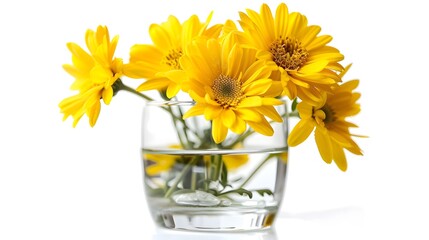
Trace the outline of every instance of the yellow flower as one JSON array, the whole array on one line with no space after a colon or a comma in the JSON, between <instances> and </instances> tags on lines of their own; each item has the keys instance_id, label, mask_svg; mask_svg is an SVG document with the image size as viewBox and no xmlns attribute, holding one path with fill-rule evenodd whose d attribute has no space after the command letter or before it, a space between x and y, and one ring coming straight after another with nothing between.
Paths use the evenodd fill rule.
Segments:
<instances>
[{"instance_id":1,"label":"yellow flower","mask_svg":"<svg viewBox=\"0 0 429 240\"><path fill-rule=\"evenodd\" d=\"M150 176L158 175L162 172L170 170L178 160L182 160L184 158L176 155L160 154L145 154L144 157L145 160L150 161L150 164L146 168L146 173ZM238 155L224 155L222 158L223 162L228 170L234 170L247 163L249 156L244 154ZM173 145L169 148L177 149L181 149L180 145ZM203 158L206 163L210 160L210 156L206 155Z\"/></svg>"},{"instance_id":2,"label":"yellow flower","mask_svg":"<svg viewBox=\"0 0 429 240\"><path fill-rule=\"evenodd\" d=\"M162 172L170 170L174 165L179 157L177 155L159 154L145 154L144 157L145 160L150 161L150 164L145 168L146 174L150 176L154 176L159 174Z\"/></svg>"},{"instance_id":3,"label":"yellow flower","mask_svg":"<svg viewBox=\"0 0 429 240\"><path fill-rule=\"evenodd\" d=\"M273 79L281 82L284 91L282 95L286 95L291 99L299 98L315 106L322 98L322 92L329 91L331 86L336 84L341 80L336 71L340 71L344 68L337 62L343 60L343 55L336 49L327 45L333 38L327 35L317 36L322 29L318 26L308 26L306 17L298 12L289 13L286 4L282 3L277 8L274 18L269 7L265 4L262 5L259 13L249 9L246 10L247 14L240 12L241 21L239 22L245 32L241 34L240 41L247 47L258 49L257 58L273 62L279 67L273 73Z\"/></svg>"},{"instance_id":4,"label":"yellow flower","mask_svg":"<svg viewBox=\"0 0 429 240\"><path fill-rule=\"evenodd\" d=\"M289 146L295 146L306 140L315 127L315 138L320 155L325 162L330 163L334 160L336 164L341 170L346 171L347 167L347 163L344 151L344 148L357 155L362 155L362 152L356 143L352 140L352 136L357 136L350 134L349 127L357 127L356 125L347 121L347 117L355 115L360 112L360 106L356 101L360 98L360 94L352 91L359 85L359 80L352 80L341 85L337 88L333 90L333 94L329 94L325 95L323 103L318 106L312 106L304 101L299 103L297 106L301 119L291 132L288 141Z\"/></svg>"},{"instance_id":5,"label":"yellow flower","mask_svg":"<svg viewBox=\"0 0 429 240\"><path fill-rule=\"evenodd\" d=\"M160 24L151 24L149 32L154 45L142 44L137 44L132 47L130 53L130 63L125 66L124 74L132 78L144 78L147 80L137 88L138 91L151 90L155 89L161 91L166 91L167 98L171 98L177 94L181 87L182 77L179 70L181 69L179 61L185 50L187 45L194 39L202 36L210 38L219 36L222 25L218 25L208 28L208 25L211 18L211 13L203 24L196 15L192 16L181 25L175 16L170 16L167 22Z\"/></svg>"},{"instance_id":6,"label":"yellow flower","mask_svg":"<svg viewBox=\"0 0 429 240\"><path fill-rule=\"evenodd\" d=\"M59 106L64 116L64 120L71 116L74 118L73 126L76 126L81 117L85 114L89 117L89 122L91 126L95 125L101 108L100 99L102 99L107 106L110 102L114 93L112 86L119 78L122 74L122 60L118 58L113 58L119 36L115 36L111 41L107 27L99 26L95 32L92 30L87 30L86 35L86 43L89 53L88 53L75 43L68 43L67 46L72 54L72 65L68 64L63 65L64 69L76 79L70 88L73 90L79 90L78 94L67 98L60 102Z\"/></svg>"},{"instance_id":7,"label":"yellow flower","mask_svg":"<svg viewBox=\"0 0 429 240\"><path fill-rule=\"evenodd\" d=\"M249 158L248 155L243 154L241 155L224 155L222 159L223 159L224 163L226 166L227 170L233 170L237 169L243 165L247 163Z\"/></svg>"},{"instance_id":8,"label":"yellow flower","mask_svg":"<svg viewBox=\"0 0 429 240\"><path fill-rule=\"evenodd\" d=\"M185 113L184 118L203 114L207 120L212 120L212 135L215 142L220 144L226 137L229 129L239 135L246 130L247 124L257 132L269 136L273 134L273 130L265 116L281 123L282 119L272 105L282 105L281 101L268 94L267 90L271 87L272 81L269 77L273 66L262 61L256 61L256 51L252 49L242 49L236 42L234 35L230 34L221 41L214 39L199 39L189 46L187 54L182 57L181 64L189 79L184 88L197 103Z\"/></svg>"}]
</instances>

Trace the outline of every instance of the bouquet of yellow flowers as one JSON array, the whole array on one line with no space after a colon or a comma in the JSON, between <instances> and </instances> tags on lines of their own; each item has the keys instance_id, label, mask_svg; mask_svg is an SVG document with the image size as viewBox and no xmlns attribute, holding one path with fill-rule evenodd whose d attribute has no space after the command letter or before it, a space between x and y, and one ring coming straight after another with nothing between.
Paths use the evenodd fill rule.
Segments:
<instances>
[{"instance_id":1,"label":"bouquet of yellow flowers","mask_svg":"<svg viewBox=\"0 0 429 240\"><path fill-rule=\"evenodd\" d=\"M285 122L290 117L300 117L299 121L284 141L283 150L300 144L313 133L322 159L327 163L335 162L339 169L346 171L347 165L345 150L357 155L362 155L362 151L352 138L351 128L358 127L346 119L359 113L361 107L357 102L361 95L354 91L358 86L359 80L343 81L344 76L351 65L344 66L340 62L345 58L337 48L328 45L333 38L328 35L319 35L321 28L315 25L309 25L305 16L297 12L290 12L285 4L281 3L274 14L266 4L262 5L259 12L249 9L239 13L238 25L230 19L221 24L210 25L211 13L203 23L195 14L182 23L172 15L164 23L150 25L149 32L152 44L136 44L131 47L128 63L114 55L118 42L118 35L111 38L107 27L101 25L95 30L87 30L85 37L87 51L74 43L66 44L72 55L72 64L64 64L64 68L75 80L71 87L77 94L62 100L59 106L66 120L71 115L74 127L84 114L88 116L91 127L95 125L101 109L101 101L108 105L116 93L123 90L138 95L149 103L155 100L170 102L187 101L189 107L172 110L172 104L161 105L161 110L168 114L175 125L179 142L168 147L175 150L198 149L233 150L241 147L247 138L255 135L272 136L278 131L272 124ZM169 176L160 183L160 179L149 184L153 194L173 199L175 204L186 205L194 198L198 203L191 206L229 206L236 200L229 196L234 193L252 198L252 190L244 187L250 179L235 180L226 174L240 167L249 161L246 153L199 156L182 154L170 155L168 151L157 155L149 151L142 154L147 164L145 172L149 177L160 176L169 169L178 169L178 173ZM285 163L287 150L269 154L263 161L277 157ZM137 88L130 87L124 83L125 78L144 79ZM189 121L195 118L201 118L207 123L191 128ZM273 189L255 189L262 197L273 194ZM202 166L203 175L191 174L191 169ZM290 104L289 112L282 112L278 108L286 103ZM149 96L145 91L159 92L159 100ZM262 164L252 171L251 178ZM268 219L264 224L270 224Z\"/></svg>"}]
</instances>

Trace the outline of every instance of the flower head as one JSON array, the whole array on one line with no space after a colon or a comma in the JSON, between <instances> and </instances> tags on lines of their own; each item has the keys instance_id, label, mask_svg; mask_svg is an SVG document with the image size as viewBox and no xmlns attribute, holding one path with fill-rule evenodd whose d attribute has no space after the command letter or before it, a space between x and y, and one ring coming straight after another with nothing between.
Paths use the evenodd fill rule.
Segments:
<instances>
[{"instance_id":1,"label":"flower head","mask_svg":"<svg viewBox=\"0 0 429 240\"><path fill-rule=\"evenodd\" d=\"M210 38L218 36L221 30L222 25L218 25L208 28L211 15L207 18L206 22L200 22L198 16L194 15L181 24L175 16L170 16L167 21L161 24L152 24L149 31L153 44L139 44L132 46L130 54L130 63L125 66L125 74L130 77L135 78L144 78L147 80L137 88L138 91L151 90L155 89L161 91L165 91L168 98L175 96L181 88L181 83L183 79L179 76L181 67L179 61L186 50L186 46L190 44L192 40L198 37L206 37Z\"/></svg>"},{"instance_id":2,"label":"flower head","mask_svg":"<svg viewBox=\"0 0 429 240\"><path fill-rule=\"evenodd\" d=\"M333 160L341 170L345 171L347 168L347 163L344 151L344 148L357 155L362 155L362 152L358 146L353 140L352 135L349 130L350 127L357 127L356 125L347 121L346 118L360 113L360 106L356 101L360 98L360 94L352 91L359 85L359 80L353 80L345 83L334 89L331 94L325 94L323 98L324 100L319 106L312 106L306 102L300 102L297 106L301 119L291 132L288 141L289 146L295 146L306 140L311 133L315 128L315 138L320 155L325 162L329 163Z\"/></svg>"},{"instance_id":3,"label":"flower head","mask_svg":"<svg viewBox=\"0 0 429 240\"><path fill-rule=\"evenodd\" d=\"M67 98L60 102L59 106L64 116L64 120L71 116L74 118L73 126L76 126L81 117L85 114L89 117L89 122L91 126L95 125L101 108L100 99L103 99L104 104L109 104L114 94L113 85L119 78L122 74L122 60L118 58L113 58L119 36L115 36L111 41L107 27L99 26L96 31L91 30L87 30L85 39L89 53L84 50L75 43L68 43L67 46L72 54L72 60L73 64L66 64L62 66L67 72L75 78L75 80L71 87L72 90L79 90L78 94Z\"/></svg>"},{"instance_id":4,"label":"flower head","mask_svg":"<svg viewBox=\"0 0 429 240\"><path fill-rule=\"evenodd\" d=\"M283 95L287 95L291 99L299 98L313 105L317 105L321 100L324 91L329 91L332 86L337 84L341 80L336 71L340 71L344 68L337 62L343 60L343 55L336 49L327 45L333 38L327 35L317 36L322 29L318 26L308 26L306 17L298 12L289 13L286 4L282 3L277 7L277 9L274 17L269 7L265 4L261 5L260 14L247 8L247 13L240 12L240 24L245 32L241 36L240 41L247 47L258 49L257 57L276 64L277 70L273 72L272 79L281 81L283 89Z\"/></svg>"},{"instance_id":5,"label":"flower head","mask_svg":"<svg viewBox=\"0 0 429 240\"><path fill-rule=\"evenodd\" d=\"M146 173L150 176L154 176L170 170L174 165L180 163L185 164L191 160L189 157L185 157L181 156L165 154L145 154L144 157L145 160L148 161L148 165L145 169ZM222 160L226 167L227 171L233 171L238 169L247 163L249 158L248 155L242 154L240 155L227 155L223 156ZM210 156L206 155L203 158L207 165L210 160ZM186 159L185 163L182 162Z\"/></svg>"},{"instance_id":6,"label":"flower head","mask_svg":"<svg viewBox=\"0 0 429 240\"><path fill-rule=\"evenodd\" d=\"M199 39L190 45L186 54L181 58L181 64L189 79L185 84L184 89L196 101L196 105L189 110L184 116L185 118L197 115L204 115L206 119L212 121L212 135L215 142L220 143L225 139L229 130L238 134L243 133L248 125L258 132L265 135L272 135L274 131L264 116L276 121L282 122L281 118L272 105L282 105L282 101L272 97L268 91L273 81L269 78L273 66L262 60L256 61L256 51L252 49L243 49L237 43L234 35L230 34L221 41L214 39Z\"/></svg>"}]
</instances>

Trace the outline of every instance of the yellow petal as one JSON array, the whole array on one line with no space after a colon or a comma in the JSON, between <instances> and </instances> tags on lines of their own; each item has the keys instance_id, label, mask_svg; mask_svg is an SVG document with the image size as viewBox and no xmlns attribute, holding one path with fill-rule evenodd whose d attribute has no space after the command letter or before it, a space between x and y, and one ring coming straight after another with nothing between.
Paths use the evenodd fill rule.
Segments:
<instances>
[{"instance_id":1,"label":"yellow petal","mask_svg":"<svg viewBox=\"0 0 429 240\"><path fill-rule=\"evenodd\" d=\"M343 147L350 147L353 145L350 142L351 140L349 136L346 136L337 131L330 131L329 134L334 141L338 144Z\"/></svg>"},{"instance_id":2,"label":"yellow petal","mask_svg":"<svg viewBox=\"0 0 429 240\"><path fill-rule=\"evenodd\" d=\"M267 4L263 4L260 9L261 15L260 13L261 18L264 23L264 31L266 36L268 36L275 33L274 22L273 16L271 11Z\"/></svg>"},{"instance_id":3,"label":"yellow petal","mask_svg":"<svg viewBox=\"0 0 429 240\"><path fill-rule=\"evenodd\" d=\"M315 140L320 154L323 160L327 163L331 163L333 158L333 154L332 150L331 141L329 135L319 130L319 128L316 128L315 135Z\"/></svg>"},{"instance_id":4,"label":"yellow petal","mask_svg":"<svg viewBox=\"0 0 429 240\"><path fill-rule=\"evenodd\" d=\"M314 106L318 106L323 100L323 96L321 96L321 93L315 88L308 88L310 89L302 88L297 88L297 93L303 101L303 102L307 102L309 104Z\"/></svg>"},{"instance_id":5,"label":"yellow petal","mask_svg":"<svg viewBox=\"0 0 429 240\"><path fill-rule=\"evenodd\" d=\"M262 101L261 97L257 96L253 96L251 97L247 97L242 100L239 105L238 108L244 108L253 107L257 107L262 105Z\"/></svg>"},{"instance_id":6,"label":"yellow petal","mask_svg":"<svg viewBox=\"0 0 429 240\"><path fill-rule=\"evenodd\" d=\"M279 81L273 81L271 86L270 89L267 90L264 95L267 97L275 97L280 96L283 90L282 83Z\"/></svg>"},{"instance_id":7,"label":"yellow petal","mask_svg":"<svg viewBox=\"0 0 429 240\"><path fill-rule=\"evenodd\" d=\"M302 29L299 27L290 27L293 26L300 26L302 21L303 21L304 16L297 12L291 12L289 16L288 26L286 36L293 36L297 35L297 31Z\"/></svg>"},{"instance_id":8,"label":"yellow petal","mask_svg":"<svg viewBox=\"0 0 429 240\"><path fill-rule=\"evenodd\" d=\"M189 19L184 22L183 27L183 32L182 39L183 43L185 46L191 42L199 33L201 29L201 23L197 15L192 15Z\"/></svg>"},{"instance_id":9,"label":"yellow petal","mask_svg":"<svg viewBox=\"0 0 429 240\"><path fill-rule=\"evenodd\" d=\"M73 56L74 64L77 68L82 69L89 69L94 65L94 61L93 58L78 45L74 43L68 43L67 46Z\"/></svg>"},{"instance_id":10,"label":"yellow petal","mask_svg":"<svg viewBox=\"0 0 429 240\"><path fill-rule=\"evenodd\" d=\"M305 35L302 39L301 43L304 47L308 45L310 43L316 38L317 34L319 34L321 30L322 29L318 26L310 26L309 25L308 30L305 34Z\"/></svg>"},{"instance_id":11,"label":"yellow petal","mask_svg":"<svg viewBox=\"0 0 429 240\"><path fill-rule=\"evenodd\" d=\"M87 113L87 114L89 118L89 122L91 127L93 127L95 125L99 115L101 107L101 105L99 101L95 101L95 104L91 107Z\"/></svg>"},{"instance_id":12,"label":"yellow petal","mask_svg":"<svg viewBox=\"0 0 429 240\"><path fill-rule=\"evenodd\" d=\"M276 34L276 38L278 38L286 36L286 32L288 24L288 14L289 16L287 5L283 3L280 3L276 10L275 21L275 25L276 29L275 31L277 35Z\"/></svg>"},{"instance_id":13,"label":"yellow petal","mask_svg":"<svg viewBox=\"0 0 429 240\"><path fill-rule=\"evenodd\" d=\"M306 46L307 51L310 51L314 49L325 45L331 41L332 39L332 37L327 35L323 35L318 37Z\"/></svg>"},{"instance_id":14,"label":"yellow petal","mask_svg":"<svg viewBox=\"0 0 429 240\"><path fill-rule=\"evenodd\" d=\"M225 109L227 110L222 111L222 113L220 117L221 118L223 123L227 128L231 128L231 127L234 123L236 120L236 116L233 110L229 109Z\"/></svg>"},{"instance_id":15,"label":"yellow petal","mask_svg":"<svg viewBox=\"0 0 429 240\"><path fill-rule=\"evenodd\" d=\"M228 130L223 124L221 119L217 118L212 121L212 135L215 142L216 144L220 143L226 138Z\"/></svg>"},{"instance_id":16,"label":"yellow petal","mask_svg":"<svg viewBox=\"0 0 429 240\"><path fill-rule=\"evenodd\" d=\"M250 84L249 84L243 87L243 89L245 93L246 96L263 95L271 86L272 80L270 79L262 79L251 82Z\"/></svg>"},{"instance_id":17,"label":"yellow petal","mask_svg":"<svg viewBox=\"0 0 429 240\"><path fill-rule=\"evenodd\" d=\"M236 110L237 115L242 119L246 121L259 122L261 122L263 119L263 117L259 112L252 110L244 108L240 108Z\"/></svg>"},{"instance_id":18,"label":"yellow petal","mask_svg":"<svg viewBox=\"0 0 429 240\"><path fill-rule=\"evenodd\" d=\"M350 92L358 87L359 83L359 80L350 80L352 81L348 81L341 84L341 89L342 91L346 91Z\"/></svg>"},{"instance_id":19,"label":"yellow petal","mask_svg":"<svg viewBox=\"0 0 429 240\"><path fill-rule=\"evenodd\" d=\"M313 112L313 107L305 102L300 102L299 104L298 102L297 109L301 119L307 119L312 118Z\"/></svg>"},{"instance_id":20,"label":"yellow petal","mask_svg":"<svg viewBox=\"0 0 429 240\"><path fill-rule=\"evenodd\" d=\"M109 105L111 101L111 100L113 97L113 91L112 87L108 86L110 87L103 88L105 89L102 92L102 96L103 102L107 105Z\"/></svg>"},{"instance_id":21,"label":"yellow petal","mask_svg":"<svg viewBox=\"0 0 429 240\"><path fill-rule=\"evenodd\" d=\"M205 100L204 96L203 98L204 94L203 96L198 95L197 92L190 90L189 93L190 96L194 101L199 102L204 102Z\"/></svg>"},{"instance_id":22,"label":"yellow petal","mask_svg":"<svg viewBox=\"0 0 429 240\"><path fill-rule=\"evenodd\" d=\"M301 73L310 73L319 72L321 71L328 65L329 61L325 60L320 60L322 61L317 61L310 64L307 64L300 68L299 71Z\"/></svg>"},{"instance_id":23,"label":"yellow petal","mask_svg":"<svg viewBox=\"0 0 429 240\"><path fill-rule=\"evenodd\" d=\"M176 96L180 89L180 85L173 82L170 82L169 86L168 86L166 94L169 99L174 98L172 97Z\"/></svg>"},{"instance_id":24,"label":"yellow petal","mask_svg":"<svg viewBox=\"0 0 429 240\"><path fill-rule=\"evenodd\" d=\"M352 64L347 65L345 68L344 68L340 74L341 79L346 73L347 73L350 68L351 68Z\"/></svg>"},{"instance_id":25,"label":"yellow petal","mask_svg":"<svg viewBox=\"0 0 429 240\"><path fill-rule=\"evenodd\" d=\"M158 24L152 24L149 29L149 33L152 40L154 44L160 47L165 49L169 49L174 48L174 47L171 42L168 32Z\"/></svg>"},{"instance_id":26,"label":"yellow petal","mask_svg":"<svg viewBox=\"0 0 429 240\"><path fill-rule=\"evenodd\" d=\"M245 121L242 119L238 117L236 119L230 128L231 130L232 131L237 134L241 134L245 131L247 126Z\"/></svg>"},{"instance_id":27,"label":"yellow petal","mask_svg":"<svg viewBox=\"0 0 429 240\"><path fill-rule=\"evenodd\" d=\"M241 59L243 59L243 52L242 48L238 47L238 45L230 43L233 46L228 46L228 44L224 43L222 50L222 72L231 77L235 79L237 79L241 72L240 71L241 69L240 64L242 64ZM231 39L231 37L227 37L227 39ZM223 42L231 42L226 40ZM231 34L229 34L229 36L234 36Z\"/></svg>"},{"instance_id":28,"label":"yellow petal","mask_svg":"<svg viewBox=\"0 0 429 240\"><path fill-rule=\"evenodd\" d=\"M263 106L272 105L281 105L285 103L281 100L276 98L264 97L266 98L262 98L262 104Z\"/></svg>"},{"instance_id":29,"label":"yellow petal","mask_svg":"<svg viewBox=\"0 0 429 240\"><path fill-rule=\"evenodd\" d=\"M159 68L159 64L154 64L146 62L138 62L136 63L131 63L123 65L123 74L127 76L128 77L137 79L142 78L153 78L156 74L157 73L161 71L165 71L163 70L165 69Z\"/></svg>"},{"instance_id":30,"label":"yellow petal","mask_svg":"<svg viewBox=\"0 0 429 240\"><path fill-rule=\"evenodd\" d=\"M308 60L307 58L308 63L310 63L314 61L327 60L328 60L331 62L336 62L340 61L344 59L344 56L340 53L332 52L328 52L326 53L325 53L309 55Z\"/></svg>"},{"instance_id":31,"label":"yellow petal","mask_svg":"<svg viewBox=\"0 0 429 240\"><path fill-rule=\"evenodd\" d=\"M274 121L278 122L282 122L283 120L282 118L273 106L262 106L257 108L257 111L273 120Z\"/></svg>"},{"instance_id":32,"label":"yellow petal","mask_svg":"<svg viewBox=\"0 0 429 240\"><path fill-rule=\"evenodd\" d=\"M347 170L347 162L343 148L337 144L333 142L332 144L333 150L333 157L334 161L340 170L345 171Z\"/></svg>"},{"instance_id":33,"label":"yellow petal","mask_svg":"<svg viewBox=\"0 0 429 240\"><path fill-rule=\"evenodd\" d=\"M218 118L218 117L222 112L223 109L221 107L215 106L208 104L205 107L204 115L206 120L212 120Z\"/></svg>"},{"instance_id":34,"label":"yellow petal","mask_svg":"<svg viewBox=\"0 0 429 240\"><path fill-rule=\"evenodd\" d=\"M313 130L315 125L313 120L309 119L301 119L295 126L290 134L288 138L288 145L293 147L298 145L302 143L302 142L306 140Z\"/></svg>"},{"instance_id":35,"label":"yellow petal","mask_svg":"<svg viewBox=\"0 0 429 240\"><path fill-rule=\"evenodd\" d=\"M243 83L244 86L252 82L253 81L261 79L268 79L270 76L273 70L271 66L264 61L260 60L255 62L250 66L248 66L243 75L243 79L245 80ZM251 59L253 58L248 57Z\"/></svg>"},{"instance_id":36,"label":"yellow petal","mask_svg":"<svg viewBox=\"0 0 429 240\"><path fill-rule=\"evenodd\" d=\"M201 115L203 115L205 110L205 106L203 105L198 104L194 106L187 111L183 116L184 119L194 116Z\"/></svg>"},{"instance_id":37,"label":"yellow petal","mask_svg":"<svg viewBox=\"0 0 429 240\"><path fill-rule=\"evenodd\" d=\"M167 88L170 81L166 78L153 78L155 79L150 79L138 86L136 90L139 91L144 91L157 89L158 90L162 90Z\"/></svg>"},{"instance_id":38,"label":"yellow petal","mask_svg":"<svg viewBox=\"0 0 429 240\"><path fill-rule=\"evenodd\" d=\"M272 127L269 123L265 118L262 118L262 121L256 122L249 121L247 122L251 128L252 128L257 132L266 136L272 136L274 133L274 131Z\"/></svg>"},{"instance_id":39,"label":"yellow petal","mask_svg":"<svg viewBox=\"0 0 429 240\"><path fill-rule=\"evenodd\" d=\"M247 162L249 158L248 155L224 155L223 158L225 164L228 170L233 170L238 168Z\"/></svg>"},{"instance_id":40,"label":"yellow petal","mask_svg":"<svg viewBox=\"0 0 429 240\"><path fill-rule=\"evenodd\" d=\"M168 49L162 48L157 48L156 46L144 44L136 44L131 47L130 52L130 62L133 63L140 61L145 61L153 63L158 63L159 65L159 62L164 56L167 53Z\"/></svg>"},{"instance_id":41,"label":"yellow petal","mask_svg":"<svg viewBox=\"0 0 429 240\"><path fill-rule=\"evenodd\" d=\"M272 54L268 51L258 51L257 55L255 56L259 59L267 60L271 60L272 58Z\"/></svg>"}]
</instances>

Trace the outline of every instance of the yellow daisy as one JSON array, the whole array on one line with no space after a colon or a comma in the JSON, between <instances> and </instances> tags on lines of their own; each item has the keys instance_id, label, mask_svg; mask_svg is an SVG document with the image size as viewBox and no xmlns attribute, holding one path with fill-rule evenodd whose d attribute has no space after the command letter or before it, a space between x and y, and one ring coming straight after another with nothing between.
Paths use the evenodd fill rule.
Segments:
<instances>
[{"instance_id":1,"label":"yellow daisy","mask_svg":"<svg viewBox=\"0 0 429 240\"><path fill-rule=\"evenodd\" d=\"M177 162L179 160L184 160L175 155L161 154L145 154L143 158L151 163L145 168L146 172L149 176L154 176L159 174L165 171L169 171ZM228 171L232 171L237 169L248 162L248 155L225 155L222 159ZM204 156L204 161L209 161L210 157L208 156Z\"/></svg>"},{"instance_id":2,"label":"yellow daisy","mask_svg":"<svg viewBox=\"0 0 429 240\"><path fill-rule=\"evenodd\" d=\"M124 73L131 78L144 78L147 80L137 88L138 91L151 90L155 89L161 91L165 91L168 98L171 98L177 94L181 87L182 77L179 70L181 69L179 61L185 50L187 45L194 39L202 36L210 38L218 37L221 31L222 25L217 25L207 28L212 15L210 14L206 21L202 23L196 15L192 16L182 24L174 16L170 16L167 22L160 24L151 24L149 32L154 45L144 44L137 44L132 47L130 53L130 63L125 66Z\"/></svg>"},{"instance_id":3,"label":"yellow daisy","mask_svg":"<svg viewBox=\"0 0 429 240\"><path fill-rule=\"evenodd\" d=\"M68 64L63 65L64 69L76 79L70 88L73 90L79 90L78 94L67 98L60 102L59 106L64 116L64 120L71 116L74 118L73 126L76 126L81 117L85 114L89 117L89 122L91 126L95 125L101 108L100 99L103 99L104 103L108 106L114 94L112 86L119 78L122 74L122 59L117 58L113 58L118 40L118 35L111 40L109 36L108 28L104 26L99 26L95 32L92 30L87 30L85 39L89 53L85 51L75 43L68 43L67 46L72 54L72 65Z\"/></svg>"},{"instance_id":4,"label":"yellow daisy","mask_svg":"<svg viewBox=\"0 0 429 240\"><path fill-rule=\"evenodd\" d=\"M315 138L320 155L325 162L330 163L334 160L336 164L341 170L346 171L347 167L347 163L344 151L344 148L357 155L362 155L362 152L356 143L352 140L352 136L357 136L350 134L349 127L357 127L356 125L347 121L346 118L360 113L360 106L356 101L360 98L360 94L352 91L359 85L359 80L353 80L342 84L338 88L334 89L332 94L325 94L323 103L318 106L312 106L306 102L300 102L297 106L301 119L291 132L288 141L289 146L295 146L305 141L315 128Z\"/></svg>"},{"instance_id":5,"label":"yellow daisy","mask_svg":"<svg viewBox=\"0 0 429 240\"><path fill-rule=\"evenodd\" d=\"M299 98L313 105L317 105L322 98L322 91L329 91L331 86L337 84L341 80L336 71L343 71L343 67L337 62L343 60L343 55L335 48L326 45L332 40L332 37L327 35L317 36L322 29L318 26L308 26L307 19L305 16L297 12L289 13L286 4L282 3L277 7L277 9L274 17L269 7L265 4L261 5L260 14L247 8L246 13L240 12L240 20L239 22L243 29L240 40L245 47L253 48L258 50L257 57L265 60L274 62L277 66L277 71L273 71L273 79L281 82L284 91L282 95L286 95L291 99Z\"/></svg>"},{"instance_id":6,"label":"yellow daisy","mask_svg":"<svg viewBox=\"0 0 429 240\"><path fill-rule=\"evenodd\" d=\"M184 118L199 115L204 115L206 119L212 121L212 135L215 142L220 143L225 139L229 130L238 134L243 133L248 125L258 132L265 135L273 135L273 130L265 116L281 123L282 119L273 106L283 103L266 92L271 87L272 81L269 77L271 73L273 66L262 61L256 61L256 51L252 49L243 49L236 43L235 36L231 34L222 41L214 39L200 39L192 43L181 60L181 64L189 79L186 83L185 89L197 104L185 113Z\"/></svg>"}]
</instances>

